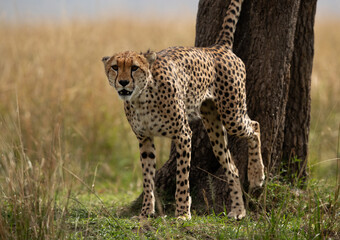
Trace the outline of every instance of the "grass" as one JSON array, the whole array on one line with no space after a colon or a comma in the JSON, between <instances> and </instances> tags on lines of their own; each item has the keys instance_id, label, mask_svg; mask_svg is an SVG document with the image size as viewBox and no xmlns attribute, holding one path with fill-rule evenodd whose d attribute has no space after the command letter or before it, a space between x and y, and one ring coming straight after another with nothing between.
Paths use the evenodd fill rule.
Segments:
<instances>
[{"instance_id":1,"label":"grass","mask_svg":"<svg viewBox=\"0 0 340 240\"><path fill-rule=\"evenodd\" d=\"M333 195L328 195L334 189L320 189L321 182L311 182L306 190L292 189L291 185L285 185L280 182L271 181L266 185L267 194L266 198L262 197L257 200L250 200L250 208L257 211L250 211L247 217L240 221L233 221L226 217L227 212L217 215L213 213L205 216L199 216L194 213L192 221L184 222L178 221L174 218L169 216L146 220L142 222L130 219L131 215L119 217L119 224L112 218L106 215L101 212L98 202L93 204L91 211L83 206L76 206L71 210L72 214L68 219L68 223L71 228L76 230L71 236L71 238L113 238L152 239L239 239L247 238L254 239L320 239L337 238L340 227L339 205ZM105 205L111 206L110 199ZM110 209L114 212L120 212L116 209Z\"/></svg>"},{"instance_id":2,"label":"grass","mask_svg":"<svg viewBox=\"0 0 340 240\"><path fill-rule=\"evenodd\" d=\"M47 22L33 25L16 25L0 22L0 157L0 239L113 239L117 238L144 239L179 239L183 238L202 239L243 239L314 239L339 238L340 227L339 186L339 146L338 142L340 117L340 90L339 73L340 35L335 29L339 29L340 23L335 21L320 23L316 26L315 57L312 81L312 104L309 161L310 180L305 189L298 189L274 178L268 180L264 193L259 200L249 199L248 215L243 221L230 221L223 213L218 215L212 212L204 217L193 213L193 220L188 222L177 222L171 214L164 218L160 217L140 223L129 218L136 213L124 214L122 208L138 196L142 187L138 153L138 145L125 118L121 104L108 84L104 74L101 57L123 49L146 50L150 47L155 50L177 45L192 46L194 39L194 23L173 21L151 22L146 21L136 22L122 19L118 20L90 22L73 21L56 24ZM167 160L169 142L158 138L156 144L158 153L157 168Z\"/></svg>"}]
</instances>

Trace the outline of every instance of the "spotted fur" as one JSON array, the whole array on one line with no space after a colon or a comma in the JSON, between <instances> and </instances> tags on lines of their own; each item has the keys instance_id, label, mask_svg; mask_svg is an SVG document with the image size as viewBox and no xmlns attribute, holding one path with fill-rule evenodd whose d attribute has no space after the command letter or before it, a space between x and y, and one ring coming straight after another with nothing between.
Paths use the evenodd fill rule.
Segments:
<instances>
[{"instance_id":1,"label":"spotted fur","mask_svg":"<svg viewBox=\"0 0 340 240\"><path fill-rule=\"evenodd\" d=\"M264 168L261 155L260 128L258 122L250 120L247 113L245 83L246 73L244 64L232 51L233 38L242 3L242 0L232 0L227 10L222 29L216 42L213 46L205 48L187 47L173 47L157 52L148 52L141 54L130 51L125 51L103 59L106 74L111 85L117 90L119 97L123 100L126 116L139 142L140 154L140 159L143 171L143 186L144 198L140 217L146 217L154 214L155 205L154 186L156 159L153 140L154 136L164 136L172 139L176 147L177 172L176 177L176 216L185 219L191 219L190 207L191 203L189 180L191 149L191 139L192 133L188 123L189 117L197 115L201 117L210 139L215 156L222 166L227 177L230 190L232 205L228 216L234 218L243 218L246 213L243 200L238 170L233 161L227 146L227 135L234 135L248 139L248 178L251 190L262 186L264 178Z\"/></svg>"}]
</instances>

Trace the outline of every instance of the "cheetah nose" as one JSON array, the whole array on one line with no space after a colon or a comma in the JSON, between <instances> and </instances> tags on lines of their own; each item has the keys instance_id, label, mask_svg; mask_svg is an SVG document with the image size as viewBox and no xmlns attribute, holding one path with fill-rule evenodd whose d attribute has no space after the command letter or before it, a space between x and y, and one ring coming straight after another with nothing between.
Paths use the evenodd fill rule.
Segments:
<instances>
[{"instance_id":1,"label":"cheetah nose","mask_svg":"<svg viewBox=\"0 0 340 240\"><path fill-rule=\"evenodd\" d=\"M129 84L129 81L127 80L121 80L120 79L119 84L124 87Z\"/></svg>"}]
</instances>

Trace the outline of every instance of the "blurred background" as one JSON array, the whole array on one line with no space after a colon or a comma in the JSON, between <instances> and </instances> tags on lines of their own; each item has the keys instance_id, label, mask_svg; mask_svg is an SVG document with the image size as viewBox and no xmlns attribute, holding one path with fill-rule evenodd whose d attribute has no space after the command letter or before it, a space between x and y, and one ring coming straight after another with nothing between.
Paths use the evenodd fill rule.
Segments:
<instances>
[{"instance_id":1,"label":"blurred background","mask_svg":"<svg viewBox=\"0 0 340 240\"><path fill-rule=\"evenodd\" d=\"M12 21L34 21L51 20L58 21L68 19L79 19L94 20L100 17L110 18L117 17L142 18L140 19L155 18L159 19L159 17L165 18L181 16L181 20L186 19L194 19L196 15L198 6L198 0L187 0L183 1L179 0L168 1L162 0L131 0L127 1L115 0L73 0L69 1L63 0L58 1L48 0L2 0L0 3L0 16L4 19ZM332 0L318 0L317 18L328 17L338 18L340 11L340 2Z\"/></svg>"},{"instance_id":2,"label":"blurred background","mask_svg":"<svg viewBox=\"0 0 340 240\"><path fill-rule=\"evenodd\" d=\"M55 183L64 186L76 186L73 174L103 193L115 194L121 191L134 196L140 192L142 185L137 142L125 118L121 103L112 88L108 85L100 58L125 49L140 51L149 49L158 50L175 45L193 46L195 36L195 19L199 0L149 0L145 1L89 0L56 1L48 0L0 0L0 182L21 181L28 177L42 182L52 189L58 188ZM336 180L340 113L340 1L328 0L319 0L318 4L315 29L315 55L312 82L312 110L309 155L309 171L312 177L334 184ZM158 154L157 169L167 160L170 144L168 140L157 139L156 146Z\"/></svg>"}]
</instances>

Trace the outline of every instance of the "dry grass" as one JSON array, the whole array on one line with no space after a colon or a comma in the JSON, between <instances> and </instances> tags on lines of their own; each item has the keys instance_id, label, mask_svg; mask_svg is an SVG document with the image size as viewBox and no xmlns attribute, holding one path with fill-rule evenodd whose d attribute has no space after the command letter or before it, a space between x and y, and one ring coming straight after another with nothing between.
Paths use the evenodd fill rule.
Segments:
<instances>
[{"instance_id":1,"label":"dry grass","mask_svg":"<svg viewBox=\"0 0 340 240\"><path fill-rule=\"evenodd\" d=\"M339 149L338 142L340 123L340 36L340 32L335 30L340 28L340 20L330 20L322 22L316 24L315 31L315 51L314 64L312 78L312 104L309 155L312 164L324 162L316 165L314 170L322 176L335 176L337 167L337 163L336 159Z\"/></svg>"},{"instance_id":2,"label":"dry grass","mask_svg":"<svg viewBox=\"0 0 340 240\"><path fill-rule=\"evenodd\" d=\"M99 174L96 180L104 186L98 191L113 193L118 193L121 188L134 192L141 187L137 144L124 116L121 105L116 95L109 86L104 75L101 57L124 49L143 51L149 48L156 50L177 45L192 46L194 39L194 22L133 22L126 20L113 20L111 21L85 22L76 21L59 24L43 23L36 25L13 25L0 23L0 185L0 208L3 212L0 216L0 238L29 239L45 239L62 237L64 218L67 211L70 189L76 189L73 177L62 169L67 168L89 183L93 178L94 169L98 164ZM340 22L329 22L316 25L316 48L312 87L312 119L310 145L310 158L315 162L335 157L340 117L339 99L340 93L340 59L340 34L334 30L340 28ZM168 142L158 141L158 150L162 157L161 162L166 159ZM334 167L320 172L335 175ZM337 161L330 161L332 167ZM316 166L329 166L325 163Z\"/></svg>"},{"instance_id":3,"label":"dry grass","mask_svg":"<svg viewBox=\"0 0 340 240\"><path fill-rule=\"evenodd\" d=\"M130 159L136 154L136 144L129 142L134 138L122 112L122 107L115 94L109 86L103 71L101 57L123 49L146 50L151 46L155 51L171 45L192 45L194 37L194 25L190 23L175 23L171 22L157 23L141 23L121 20L115 21L90 23L72 22L60 25L44 24L37 26L16 26L0 25L0 36L7 36L0 39L0 73L1 82L0 91L0 108L3 138L13 136L13 131L6 126L6 122L18 125L17 104L20 111L20 135L27 155L32 159L41 159L50 153L57 138L61 138L61 151L78 166L90 162L101 162L109 168L107 163L111 160L118 161ZM116 163L116 167L135 167L124 161L124 164ZM132 149L129 153L122 153L122 149ZM108 169L108 172L115 174L114 169Z\"/></svg>"}]
</instances>

